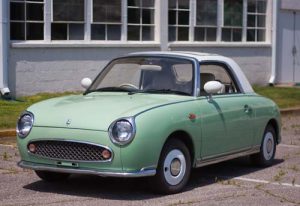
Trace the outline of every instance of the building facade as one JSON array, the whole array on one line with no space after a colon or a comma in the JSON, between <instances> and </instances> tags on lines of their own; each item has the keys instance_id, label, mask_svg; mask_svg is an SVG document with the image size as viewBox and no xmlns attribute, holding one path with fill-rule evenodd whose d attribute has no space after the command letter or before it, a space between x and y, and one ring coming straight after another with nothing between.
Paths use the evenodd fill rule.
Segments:
<instances>
[{"instance_id":1,"label":"building facade","mask_svg":"<svg viewBox=\"0 0 300 206\"><path fill-rule=\"evenodd\" d=\"M236 60L252 84L295 83L300 82L300 64L297 51L299 44L297 40L300 39L300 18L298 12L300 5L300 0L152 0L8 0L4 0L0 2L1 19L0 34L1 39L0 54L0 87L2 94L9 93L14 96L28 95L41 92L57 92L81 90L79 82L84 77L94 78L111 58L133 52L155 50L182 50L215 53L230 57Z\"/></svg>"}]
</instances>

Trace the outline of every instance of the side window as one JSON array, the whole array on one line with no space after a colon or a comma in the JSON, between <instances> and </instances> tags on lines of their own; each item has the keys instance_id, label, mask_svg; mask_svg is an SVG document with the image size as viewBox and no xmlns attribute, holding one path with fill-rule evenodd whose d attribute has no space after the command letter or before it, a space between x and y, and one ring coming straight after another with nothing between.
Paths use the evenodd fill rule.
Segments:
<instances>
[{"instance_id":1,"label":"side window","mask_svg":"<svg viewBox=\"0 0 300 206\"><path fill-rule=\"evenodd\" d=\"M206 95L206 93L204 90L204 85L209 81L218 81L223 84L223 89L217 94L229 94L236 93L240 92L233 78L229 72L228 73L229 70L226 65L213 63L205 63L200 65L200 94L202 95Z\"/></svg>"}]
</instances>

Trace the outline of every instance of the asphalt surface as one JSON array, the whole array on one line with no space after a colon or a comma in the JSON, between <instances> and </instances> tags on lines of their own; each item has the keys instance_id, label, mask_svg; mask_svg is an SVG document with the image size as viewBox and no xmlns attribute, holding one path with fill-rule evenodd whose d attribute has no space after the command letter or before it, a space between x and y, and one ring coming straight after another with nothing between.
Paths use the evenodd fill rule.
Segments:
<instances>
[{"instance_id":1,"label":"asphalt surface","mask_svg":"<svg viewBox=\"0 0 300 206\"><path fill-rule=\"evenodd\" d=\"M197 169L193 170L190 180L185 190L181 193L173 195L165 196L154 194L148 187L146 179L127 179L105 178L93 176L87 176L73 175L68 181L59 183L46 183L40 180L32 171L19 168L15 165L20 158L16 147L14 138L0 138L0 205L70 205L74 206L81 205L153 205L157 206L162 205L170 206L185 205L296 205L300 205L300 116L288 115L283 118L282 143L278 146L274 165L267 168L259 168L252 166L247 157L233 160Z\"/></svg>"}]
</instances>

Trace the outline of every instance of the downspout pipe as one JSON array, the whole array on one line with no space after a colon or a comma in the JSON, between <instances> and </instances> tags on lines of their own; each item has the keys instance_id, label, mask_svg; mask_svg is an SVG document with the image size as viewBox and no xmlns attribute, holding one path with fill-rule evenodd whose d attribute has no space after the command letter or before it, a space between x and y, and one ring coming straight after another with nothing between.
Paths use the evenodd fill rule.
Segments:
<instances>
[{"instance_id":1,"label":"downspout pipe","mask_svg":"<svg viewBox=\"0 0 300 206\"><path fill-rule=\"evenodd\" d=\"M273 86L275 84L276 78L276 69L277 45L277 22L278 6L278 2L277 0L273 0L273 4L272 19L272 55L271 72L271 76L269 80L269 85Z\"/></svg>"},{"instance_id":2,"label":"downspout pipe","mask_svg":"<svg viewBox=\"0 0 300 206\"><path fill-rule=\"evenodd\" d=\"M8 87L8 36L8 7L8 1L1 0L0 3L0 92L1 96L5 99L10 99L10 91Z\"/></svg>"}]
</instances>

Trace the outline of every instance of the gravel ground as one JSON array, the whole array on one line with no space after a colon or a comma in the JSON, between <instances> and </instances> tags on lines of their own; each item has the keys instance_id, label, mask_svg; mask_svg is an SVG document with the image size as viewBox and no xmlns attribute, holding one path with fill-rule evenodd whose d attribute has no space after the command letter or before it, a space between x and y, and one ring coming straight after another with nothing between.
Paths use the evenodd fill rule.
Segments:
<instances>
[{"instance_id":1,"label":"gravel ground","mask_svg":"<svg viewBox=\"0 0 300 206\"><path fill-rule=\"evenodd\" d=\"M283 126L282 129L282 143L277 148L275 163L272 167L264 168L253 167L247 158L241 158L193 170L192 175L186 190L179 194L165 196L155 195L148 189L144 179L127 179L105 178L93 176L87 176L73 175L68 181L59 183L46 183L42 181L30 170L24 170L16 166L19 156L14 142L15 138L0 138L0 205L69 205L73 206L92 205L163 205L167 206L190 205L300 205L300 115L291 115L293 114L282 117Z\"/></svg>"}]
</instances>

